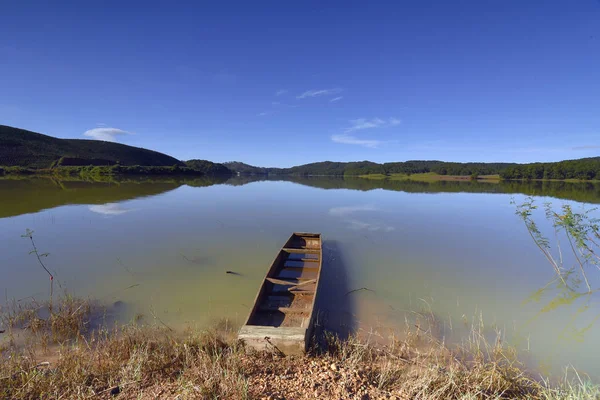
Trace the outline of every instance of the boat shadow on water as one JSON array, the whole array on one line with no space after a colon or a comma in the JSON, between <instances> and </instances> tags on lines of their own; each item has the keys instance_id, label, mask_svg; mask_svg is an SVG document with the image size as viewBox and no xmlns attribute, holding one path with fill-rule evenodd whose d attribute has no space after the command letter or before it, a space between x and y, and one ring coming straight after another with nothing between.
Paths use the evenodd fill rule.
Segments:
<instances>
[{"instance_id":1,"label":"boat shadow on water","mask_svg":"<svg viewBox=\"0 0 600 400\"><path fill-rule=\"evenodd\" d=\"M323 339L325 331L335 334L341 339L346 339L356 331L356 308L355 297L347 294L350 292L348 270L344 260L344 251L339 242L332 240L324 240L323 245L323 266L319 286L319 292L315 306L317 315L314 334L319 341Z\"/></svg>"}]
</instances>

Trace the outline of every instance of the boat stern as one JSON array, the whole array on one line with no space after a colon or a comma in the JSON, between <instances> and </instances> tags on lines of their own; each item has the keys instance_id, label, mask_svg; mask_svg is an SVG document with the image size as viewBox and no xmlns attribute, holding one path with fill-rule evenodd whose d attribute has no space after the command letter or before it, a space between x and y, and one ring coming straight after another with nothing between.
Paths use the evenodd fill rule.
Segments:
<instances>
[{"instance_id":1,"label":"boat stern","mask_svg":"<svg viewBox=\"0 0 600 400\"><path fill-rule=\"evenodd\" d=\"M308 345L307 338L307 329L300 327L279 327L263 326L245 325L239 330L238 338L244 341L245 345L260 351L266 350L271 351L280 352L286 355L297 355L304 354L307 350Z\"/></svg>"}]
</instances>

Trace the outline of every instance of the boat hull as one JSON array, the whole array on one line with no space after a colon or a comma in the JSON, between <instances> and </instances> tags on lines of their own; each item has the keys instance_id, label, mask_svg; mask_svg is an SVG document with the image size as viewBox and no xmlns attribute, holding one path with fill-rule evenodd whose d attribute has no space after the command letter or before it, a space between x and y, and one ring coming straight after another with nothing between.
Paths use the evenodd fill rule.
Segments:
<instances>
[{"instance_id":1,"label":"boat hull","mask_svg":"<svg viewBox=\"0 0 600 400\"><path fill-rule=\"evenodd\" d=\"M268 271L260 287L251 311L244 325L239 331L238 338L244 341L247 346L259 350L267 350L287 354L299 354L307 351L312 337L316 313L314 309L317 297L322 266L322 239L319 233L293 233L279 252Z\"/></svg>"}]
</instances>

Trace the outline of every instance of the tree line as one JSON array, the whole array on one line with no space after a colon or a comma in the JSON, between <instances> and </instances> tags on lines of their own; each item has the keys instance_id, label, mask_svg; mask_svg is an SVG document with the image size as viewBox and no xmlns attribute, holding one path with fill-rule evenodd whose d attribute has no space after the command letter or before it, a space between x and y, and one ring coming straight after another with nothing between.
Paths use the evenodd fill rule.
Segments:
<instances>
[{"instance_id":1,"label":"tree line","mask_svg":"<svg viewBox=\"0 0 600 400\"><path fill-rule=\"evenodd\" d=\"M554 179L560 180L569 179L594 180L600 180L600 157L556 162L523 164L509 163L480 163L472 162L466 163L418 160L386 163L380 164L368 161L354 162L321 162L302 165L289 168L262 168L240 163L225 163L227 167L240 174L255 175L334 176L384 175L401 174L434 173L441 175L472 176L491 175L500 175L501 179L512 180Z\"/></svg>"},{"instance_id":2,"label":"tree line","mask_svg":"<svg viewBox=\"0 0 600 400\"><path fill-rule=\"evenodd\" d=\"M509 180L517 180L522 179L526 180L541 179L555 179L560 180L569 179L592 180L600 180L600 157L572 160L548 163L519 164L510 166L500 173L501 178Z\"/></svg>"}]
</instances>

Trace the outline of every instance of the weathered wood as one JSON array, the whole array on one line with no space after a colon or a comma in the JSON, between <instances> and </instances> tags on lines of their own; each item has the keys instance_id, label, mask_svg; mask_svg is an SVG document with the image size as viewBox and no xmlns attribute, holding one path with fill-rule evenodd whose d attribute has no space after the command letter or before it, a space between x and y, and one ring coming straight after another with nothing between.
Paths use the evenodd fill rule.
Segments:
<instances>
[{"instance_id":1,"label":"weathered wood","mask_svg":"<svg viewBox=\"0 0 600 400\"><path fill-rule=\"evenodd\" d=\"M315 290L294 290L286 289L288 290L283 290L273 291L270 293L279 295L282 294L312 294L310 295L315 294Z\"/></svg>"},{"instance_id":2,"label":"weathered wood","mask_svg":"<svg viewBox=\"0 0 600 400\"><path fill-rule=\"evenodd\" d=\"M290 300L289 296L283 295L274 294L270 294L267 298L268 301L271 302L277 302L288 301ZM285 293L290 293L286 291Z\"/></svg>"},{"instance_id":3,"label":"weathered wood","mask_svg":"<svg viewBox=\"0 0 600 400\"><path fill-rule=\"evenodd\" d=\"M287 268L283 267L279 272L275 278L285 280L292 279L298 281L296 282L301 282L312 279L316 279L319 270L313 269Z\"/></svg>"},{"instance_id":4,"label":"weathered wood","mask_svg":"<svg viewBox=\"0 0 600 400\"><path fill-rule=\"evenodd\" d=\"M293 354L306 351L314 324L316 298L318 294L319 280L322 268L322 240L320 234L294 233L284 245L271 265L261 285L252 308L244 326L240 329L238 337L244 340L248 346L258 349L275 349L286 354ZM309 289L303 290L307 285Z\"/></svg>"},{"instance_id":5,"label":"weathered wood","mask_svg":"<svg viewBox=\"0 0 600 400\"><path fill-rule=\"evenodd\" d=\"M290 268L311 269L317 269L321 268L317 264L313 264L305 265L304 262L300 261L292 260L290 260L285 262L284 267L286 268Z\"/></svg>"},{"instance_id":6,"label":"weathered wood","mask_svg":"<svg viewBox=\"0 0 600 400\"><path fill-rule=\"evenodd\" d=\"M302 248L304 249L298 248L283 248L282 250L285 252L292 254L316 254L320 253L321 249L307 248Z\"/></svg>"},{"instance_id":7,"label":"weathered wood","mask_svg":"<svg viewBox=\"0 0 600 400\"><path fill-rule=\"evenodd\" d=\"M320 260L317 258L307 258L303 257L297 258L290 258L288 257L287 261L306 262L311 262L318 263Z\"/></svg>"},{"instance_id":8,"label":"weathered wood","mask_svg":"<svg viewBox=\"0 0 600 400\"><path fill-rule=\"evenodd\" d=\"M316 283L317 279L311 279L306 281L295 285L291 288L287 289L289 290L292 290L301 286L303 286L309 284Z\"/></svg>"},{"instance_id":9,"label":"weathered wood","mask_svg":"<svg viewBox=\"0 0 600 400\"><path fill-rule=\"evenodd\" d=\"M241 328L238 336L242 339L248 339L252 338L257 339L263 339L266 337L273 339L281 339L299 341L304 340L304 335L306 332L306 328L273 326L258 326L246 325Z\"/></svg>"},{"instance_id":10,"label":"weathered wood","mask_svg":"<svg viewBox=\"0 0 600 400\"><path fill-rule=\"evenodd\" d=\"M274 351L281 352L287 355L300 354L306 352L305 343L305 339L307 335L307 329L302 327L281 327L259 326L243 326L239 333L238 338L244 341L247 346L260 350Z\"/></svg>"},{"instance_id":11,"label":"weathered wood","mask_svg":"<svg viewBox=\"0 0 600 400\"><path fill-rule=\"evenodd\" d=\"M286 279L272 278L268 277L266 280L272 283L282 285L290 285L297 286L305 284L308 282L311 283L315 281L317 279L312 278L308 279L309 278L290 278Z\"/></svg>"},{"instance_id":12,"label":"weathered wood","mask_svg":"<svg viewBox=\"0 0 600 400\"><path fill-rule=\"evenodd\" d=\"M264 305L259 308L262 311L274 311L293 314L291 313L307 313L311 311L310 309L302 308L287 307L283 307L267 305Z\"/></svg>"}]
</instances>

